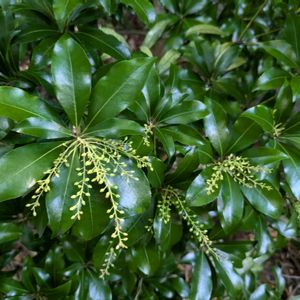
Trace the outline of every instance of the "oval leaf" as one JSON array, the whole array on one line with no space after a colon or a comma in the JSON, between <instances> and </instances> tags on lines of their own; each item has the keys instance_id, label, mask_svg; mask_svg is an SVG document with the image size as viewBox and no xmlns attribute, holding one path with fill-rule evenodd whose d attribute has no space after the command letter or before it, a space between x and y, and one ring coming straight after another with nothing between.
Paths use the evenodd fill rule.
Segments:
<instances>
[{"instance_id":1,"label":"oval leaf","mask_svg":"<svg viewBox=\"0 0 300 300\"><path fill-rule=\"evenodd\" d=\"M9 152L0 158L0 201L7 200L21 196L30 190L35 185L36 181L40 179L44 176L44 172L52 165L54 159L58 156L61 147L61 143L55 142L48 143L32 144L17 148Z\"/></svg>"},{"instance_id":2,"label":"oval leaf","mask_svg":"<svg viewBox=\"0 0 300 300\"><path fill-rule=\"evenodd\" d=\"M280 215L282 211L283 207L283 200L281 195L273 186L271 191L269 191L265 189L259 188L261 187L250 188L243 186L241 188L243 193L248 200L255 209L264 214L273 218L278 218ZM267 184L271 186L269 182Z\"/></svg>"},{"instance_id":3,"label":"oval leaf","mask_svg":"<svg viewBox=\"0 0 300 300\"><path fill-rule=\"evenodd\" d=\"M63 35L55 45L52 60L52 73L54 82L56 89L56 93L58 100L64 109L73 125L77 126L80 124L80 120L83 114L90 95L91 87L91 73L89 61L84 51L79 44L69 37Z\"/></svg>"},{"instance_id":4,"label":"oval leaf","mask_svg":"<svg viewBox=\"0 0 300 300\"><path fill-rule=\"evenodd\" d=\"M224 175L224 179L221 186L221 191L218 198L218 211L221 217L221 224L225 232L228 233L232 231L240 222L243 216L244 203L244 199L242 194L240 190L239 184L234 181L226 172Z\"/></svg>"},{"instance_id":5,"label":"oval leaf","mask_svg":"<svg viewBox=\"0 0 300 300\"><path fill-rule=\"evenodd\" d=\"M71 137L72 135L71 131L68 129L53 121L37 118L32 117L27 119L15 126L13 130L19 133L21 133L38 137L47 138L45 139L60 138Z\"/></svg>"},{"instance_id":6,"label":"oval leaf","mask_svg":"<svg viewBox=\"0 0 300 300\"><path fill-rule=\"evenodd\" d=\"M211 299L212 287L212 273L207 259L203 251L200 251L196 257L196 261L194 266L193 269L193 275L192 280L191 291L189 299L192 300L207 300Z\"/></svg>"},{"instance_id":7,"label":"oval leaf","mask_svg":"<svg viewBox=\"0 0 300 300\"><path fill-rule=\"evenodd\" d=\"M138 58L128 61L123 61L116 64L112 67L107 75L99 80L94 89L89 110L87 128L101 122L114 117L133 103L144 85L149 71L154 61L152 59L142 58Z\"/></svg>"},{"instance_id":8,"label":"oval leaf","mask_svg":"<svg viewBox=\"0 0 300 300\"><path fill-rule=\"evenodd\" d=\"M57 116L53 113L48 106L37 97L29 94L18 88L2 86L0 88L0 115L8 117L16 121L21 121L26 119L30 117L34 117L51 120Z\"/></svg>"}]
</instances>

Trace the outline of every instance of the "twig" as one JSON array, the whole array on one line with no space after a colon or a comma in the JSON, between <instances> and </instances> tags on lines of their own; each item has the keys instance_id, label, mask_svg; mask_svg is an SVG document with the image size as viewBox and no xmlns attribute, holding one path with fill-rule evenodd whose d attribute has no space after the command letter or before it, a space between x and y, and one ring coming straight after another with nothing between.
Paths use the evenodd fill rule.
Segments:
<instances>
[{"instance_id":1,"label":"twig","mask_svg":"<svg viewBox=\"0 0 300 300\"><path fill-rule=\"evenodd\" d=\"M239 37L239 40L241 40L249 28L257 17L264 7L267 1L268 0L265 0L261 6L259 7L257 11L248 23L245 28L242 32Z\"/></svg>"}]
</instances>

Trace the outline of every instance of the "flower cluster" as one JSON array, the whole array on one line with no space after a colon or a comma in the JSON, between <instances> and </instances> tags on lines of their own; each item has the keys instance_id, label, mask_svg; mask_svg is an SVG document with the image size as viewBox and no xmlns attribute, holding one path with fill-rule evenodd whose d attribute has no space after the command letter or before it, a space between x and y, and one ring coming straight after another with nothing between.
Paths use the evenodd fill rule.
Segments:
<instances>
[{"instance_id":1,"label":"flower cluster","mask_svg":"<svg viewBox=\"0 0 300 300\"><path fill-rule=\"evenodd\" d=\"M155 127L155 126L152 122L148 122L150 123L144 124L144 129L143 144L146 146L150 146L150 138L153 134L153 130Z\"/></svg>"},{"instance_id":2,"label":"flower cluster","mask_svg":"<svg viewBox=\"0 0 300 300\"><path fill-rule=\"evenodd\" d=\"M37 181L38 186L33 195L32 198L34 201L31 203L26 204L26 207L30 207L31 210L33 214L33 216L37 216L36 207L37 209L40 205L40 200L44 193L46 193L50 191L50 185L52 177L59 177L60 173L60 169L62 165L69 167L69 162L68 162L70 157L76 154L77 149L76 144L74 141L69 141L61 145L66 148L65 149L64 151L60 153L58 157L54 160L52 168L44 172L46 176L45 178Z\"/></svg>"},{"instance_id":3,"label":"flower cluster","mask_svg":"<svg viewBox=\"0 0 300 300\"><path fill-rule=\"evenodd\" d=\"M114 140L109 140L101 138L90 137L78 137L74 140L64 143L65 149L54 162L53 167L45 172L47 178L37 181L38 186L33 196L34 202L26 205L32 209L34 215L36 215L36 207L40 206L39 201L42 195L50 190L51 179L55 176L59 176L61 165L69 166L69 158L74 155L79 155L80 159L80 167L76 168L78 179L74 184L78 190L70 198L77 202L69 208L75 213L71 218L80 220L82 213L82 208L86 203L91 195L89 191L92 187L92 183L97 183L100 187L100 192L105 193L105 197L109 199L111 203L111 208L106 211L114 222L114 231L110 237L116 241L115 249L126 248L127 233L123 232L122 225L124 211L119 208L118 199L120 197L117 186L113 184L111 178L117 175L123 176L127 179L138 180L133 171L129 169L124 157L136 162L138 168L149 167L151 170L151 165L148 157L142 157L137 155L130 142Z\"/></svg>"},{"instance_id":4,"label":"flower cluster","mask_svg":"<svg viewBox=\"0 0 300 300\"><path fill-rule=\"evenodd\" d=\"M242 185L250 188L254 188L259 187L269 190L273 189L270 186L256 178L255 174L262 171L271 172L270 169L252 165L250 163L247 159L243 157L230 154L225 160L221 161L215 163L213 167L213 173L210 179L206 181L207 185L206 190L208 195L209 195L216 191L219 186L219 182L224 179L223 173L226 173L232 177L234 181Z\"/></svg>"},{"instance_id":5,"label":"flower cluster","mask_svg":"<svg viewBox=\"0 0 300 300\"><path fill-rule=\"evenodd\" d=\"M107 276L110 275L110 269L114 267L114 263L117 257L117 254L115 248L110 245L109 249L106 252L104 256L104 261L102 266L100 269L100 275L99 277L103 279Z\"/></svg>"},{"instance_id":6,"label":"flower cluster","mask_svg":"<svg viewBox=\"0 0 300 300\"><path fill-rule=\"evenodd\" d=\"M169 186L162 190L162 202L166 202L166 204L158 206L159 208L159 214L163 219L165 223L168 223L170 220L171 205L174 205L178 213L186 222L189 227L189 231L193 234L194 238L199 242L201 246L207 254L210 254L216 256L215 250L212 247L212 242L207 235L207 231L202 223L201 225L195 213L189 208L187 203L182 197L179 192L173 188L173 187Z\"/></svg>"}]
</instances>

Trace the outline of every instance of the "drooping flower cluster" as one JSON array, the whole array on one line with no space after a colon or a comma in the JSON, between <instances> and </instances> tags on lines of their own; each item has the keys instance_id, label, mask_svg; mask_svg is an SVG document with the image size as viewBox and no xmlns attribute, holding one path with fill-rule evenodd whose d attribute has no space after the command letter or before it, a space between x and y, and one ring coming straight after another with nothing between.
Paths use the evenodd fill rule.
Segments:
<instances>
[{"instance_id":1,"label":"drooping flower cluster","mask_svg":"<svg viewBox=\"0 0 300 300\"><path fill-rule=\"evenodd\" d=\"M38 186L32 197L34 201L26 205L33 211L33 215L36 215L36 209L40 204L40 199L44 193L50 192L51 186L51 179L55 176L59 176L62 165L69 167L69 158L78 154L80 161L80 166L76 168L78 179L74 184L77 190L71 197L70 201L77 201L69 209L74 212L72 219L76 219L80 220L82 213L82 208L89 200L92 183L97 183L100 187L100 192L105 193L105 197L109 199L111 203L111 208L107 210L110 219L114 220L114 232L110 235L115 242L115 249L126 248L127 233L123 231L121 224L123 220L124 211L119 206L118 201L119 195L117 186L112 183L112 176L121 175L127 179L138 180L133 171L128 168L128 164L124 158L135 161L138 168L151 167L151 165L148 157L142 157L137 154L131 143L127 141L111 140L86 136L87 137L78 137L74 140L64 143L65 150L61 153L53 163L53 167L45 172L46 177L37 182Z\"/></svg>"},{"instance_id":2,"label":"drooping flower cluster","mask_svg":"<svg viewBox=\"0 0 300 300\"><path fill-rule=\"evenodd\" d=\"M267 185L266 183L262 182L256 177L256 173L264 171L267 172L271 172L270 169L259 166L251 165L248 159L243 157L230 154L225 160L216 162L213 167L213 173L210 179L206 181L207 185L206 189L208 196L214 192L218 189L220 183L224 178L223 174L226 173L232 177L234 181L240 184L249 188L254 188L259 187L264 189L271 190L271 186Z\"/></svg>"},{"instance_id":3,"label":"drooping flower cluster","mask_svg":"<svg viewBox=\"0 0 300 300\"><path fill-rule=\"evenodd\" d=\"M204 225L200 223L197 217L189 207L187 203L180 194L177 190L170 186L167 186L162 192L160 203L158 205L158 210L159 216L163 219L164 223L168 223L170 220L171 206L174 205L178 213L186 222L189 227L189 231L193 234L194 238L199 242L201 246L207 254L210 254L216 256L215 250L212 247L212 242L207 235L207 231L204 227Z\"/></svg>"}]
</instances>

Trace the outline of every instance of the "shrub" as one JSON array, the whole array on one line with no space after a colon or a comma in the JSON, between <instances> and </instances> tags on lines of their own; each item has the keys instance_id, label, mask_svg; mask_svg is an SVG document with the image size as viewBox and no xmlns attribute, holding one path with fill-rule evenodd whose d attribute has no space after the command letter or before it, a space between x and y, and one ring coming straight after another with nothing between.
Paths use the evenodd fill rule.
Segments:
<instances>
[{"instance_id":1,"label":"shrub","mask_svg":"<svg viewBox=\"0 0 300 300\"><path fill-rule=\"evenodd\" d=\"M297 268L290 277L283 262L278 259L278 253L299 253L300 183L300 118L298 101L300 97L300 52L299 48L300 22L298 1L265 1L259 5L250 1L101 0L97 1L27 0L17 1L1 0L0 5L0 167L0 293L4 299L272 299L289 299L298 292L289 278L300 278Z\"/></svg>"}]
</instances>

